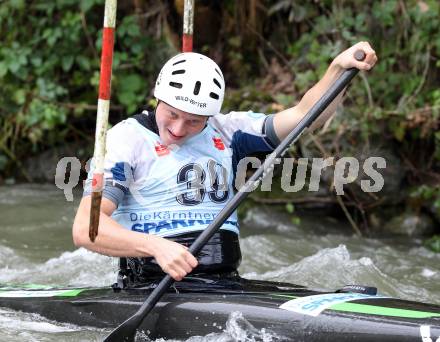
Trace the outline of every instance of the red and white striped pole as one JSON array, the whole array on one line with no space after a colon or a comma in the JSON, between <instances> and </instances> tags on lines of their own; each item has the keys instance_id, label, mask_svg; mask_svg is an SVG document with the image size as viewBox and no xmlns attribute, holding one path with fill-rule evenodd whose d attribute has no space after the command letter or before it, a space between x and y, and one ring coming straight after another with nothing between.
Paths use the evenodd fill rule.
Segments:
<instances>
[{"instance_id":1,"label":"red and white striped pole","mask_svg":"<svg viewBox=\"0 0 440 342\"><path fill-rule=\"evenodd\" d=\"M109 110L110 104L112 65L113 56L114 36L117 4L117 0L105 0L105 6L102 47L100 77L95 138L94 157L94 170L92 184L92 196L90 216L89 235L90 240L94 242L98 232L102 192L104 185L104 163Z\"/></svg>"},{"instance_id":2,"label":"red and white striped pole","mask_svg":"<svg viewBox=\"0 0 440 342\"><path fill-rule=\"evenodd\" d=\"M185 0L184 5L183 31L182 52L192 52L193 48L193 32L194 10L194 0Z\"/></svg>"}]
</instances>

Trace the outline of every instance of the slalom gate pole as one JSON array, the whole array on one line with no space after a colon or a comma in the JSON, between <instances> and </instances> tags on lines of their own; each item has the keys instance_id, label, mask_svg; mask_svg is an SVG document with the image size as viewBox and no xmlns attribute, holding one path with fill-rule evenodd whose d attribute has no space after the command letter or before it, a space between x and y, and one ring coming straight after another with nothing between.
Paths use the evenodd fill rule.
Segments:
<instances>
[{"instance_id":1,"label":"slalom gate pole","mask_svg":"<svg viewBox=\"0 0 440 342\"><path fill-rule=\"evenodd\" d=\"M184 10L183 25L182 48L182 52L192 52L193 48L193 34L194 12L194 0L184 0Z\"/></svg>"},{"instance_id":2,"label":"slalom gate pole","mask_svg":"<svg viewBox=\"0 0 440 342\"><path fill-rule=\"evenodd\" d=\"M117 0L105 0L104 23L102 41L102 48L100 74L99 93L97 111L97 116L95 136L95 143L93 160L94 162L94 170L92 184L92 195L90 215L89 234L90 241L94 242L98 234L98 231L102 193L104 186L104 162L109 110L110 105L111 83L114 38L117 4Z\"/></svg>"}]
</instances>

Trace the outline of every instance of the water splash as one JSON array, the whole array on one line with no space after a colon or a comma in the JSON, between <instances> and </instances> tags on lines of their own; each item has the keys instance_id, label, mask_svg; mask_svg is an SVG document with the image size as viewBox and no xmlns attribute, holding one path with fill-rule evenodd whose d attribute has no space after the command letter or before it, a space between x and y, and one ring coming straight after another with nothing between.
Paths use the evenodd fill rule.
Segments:
<instances>
[{"instance_id":1,"label":"water splash","mask_svg":"<svg viewBox=\"0 0 440 342\"><path fill-rule=\"evenodd\" d=\"M54 340L63 341L99 341L103 333L102 329L87 327L80 327L70 324L51 321L37 314L26 313L18 312L10 310L0 309L0 328L2 332L1 341L48 341L47 336L51 336Z\"/></svg>"},{"instance_id":2,"label":"water splash","mask_svg":"<svg viewBox=\"0 0 440 342\"><path fill-rule=\"evenodd\" d=\"M276 270L263 273L258 273L254 272L245 274L244 276L253 279L260 279L287 282L291 282L319 289L337 289L349 284L376 286L381 294L402 298L413 299L416 291L420 299L420 289L411 285L407 285L403 288L400 282L396 280L384 273L376 266L371 258L365 257L361 257L358 259L353 259L345 245L340 245L335 248L326 248L293 264Z\"/></svg>"},{"instance_id":3,"label":"water splash","mask_svg":"<svg viewBox=\"0 0 440 342\"><path fill-rule=\"evenodd\" d=\"M34 264L28 261L22 260L15 255L16 262L10 263L6 266L0 269L0 283L34 283L64 286L106 286L114 282L116 278L116 259L100 255L81 248L71 252L64 252L58 257L50 259L44 263L40 264ZM8 253L8 249L4 247L0 247L0 252Z\"/></svg>"},{"instance_id":4,"label":"water splash","mask_svg":"<svg viewBox=\"0 0 440 342\"><path fill-rule=\"evenodd\" d=\"M256 329L251 323L246 320L241 312L232 312L229 316L224 329L223 329L221 325L215 325L221 332L216 332L203 336L193 336L185 340L165 339L162 338L154 340L149 339L146 334L137 334L136 338L136 342L258 342L273 342L285 340L286 339L266 329Z\"/></svg>"},{"instance_id":5,"label":"water splash","mask_svg":"<svg viewBox=\"0 0 440 342\"><path fill-rule=\"evenodd\" d=\"M8 247L0 245L0 267L2 268L0 271L0 278L11 266L23 263L25 262L25 259L18 256L14 250ZM1 277L0 280L1 282Z\"/></svg>"}]
</instances>

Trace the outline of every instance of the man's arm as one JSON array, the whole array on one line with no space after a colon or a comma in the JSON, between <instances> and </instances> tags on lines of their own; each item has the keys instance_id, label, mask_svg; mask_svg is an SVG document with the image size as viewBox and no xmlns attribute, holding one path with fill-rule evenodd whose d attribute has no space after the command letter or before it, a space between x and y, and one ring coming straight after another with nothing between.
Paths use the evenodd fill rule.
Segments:
<instances>
[{"instance_id":1,"label":"man's arm","mask_svg":"<svg viewBox=\"0 0 440 342\"><path fill-rule=\"evenodd\" d=\"M135 257L152 256L152 251L149 250L147 241L149 237L141 233L127 230L110 217L113 212L116 208L115 204L107 198L102 198L99 231L95 244L90 241L88 233L91 196L89 195L82 198L74 221L72 233L74 242L77 247L84 247L95 252L111 256L131 256Z\"/></svg>"},{"instance_id":2,"label":"man's arm","mask_svg":"<svg viewBox=\"0 0 440 342\"><path fill-rule=\"evenodd\" d=\"M276 114L274 118L274 126L275 132L280 140L284 139L290 132L293 128L297 126L300 121L327 90L338 78L342 74L345 69L355 67L361 70L369 70L373 67L377 60L375 52L367 42L360 42L339 54L333 61L320 81L309 90L305 94L301 100L297 105ZM333 114L338 106L341 102L343 97L343 92L335 98L335 99L313 124L310 128L312 130L324 124ZM353 57L356 50L361 50L365 52L366 56L365 61L358 61Z\"/></svg>"},{"instance_id":3,"label":"man's arm","mask_svg":"<svg viewBox=\"0 0 440 342\"><path fill-rule=\"evenodd\" d=\"M92 251L102 254L119 257L154 257L163 270L175 279L180 280L195 267L197 266L197 261L192 254L188 252L187 248L179 244L157 236L133 231L126 229L110 217L116 206L113 202L106 198L102 198L98 235L94 243L90 241L88 232L90 212L91 195L82 197L74 222L72 231L74 244L78 247L84 247Z\"/></svg>"}]
</instances>

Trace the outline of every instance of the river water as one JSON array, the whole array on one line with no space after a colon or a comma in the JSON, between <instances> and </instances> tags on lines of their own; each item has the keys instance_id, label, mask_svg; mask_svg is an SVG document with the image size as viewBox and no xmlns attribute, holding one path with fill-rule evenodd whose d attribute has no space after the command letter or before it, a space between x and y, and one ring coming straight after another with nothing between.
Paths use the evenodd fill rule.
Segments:
<instances>
[{"instance_id":1,"label":"river water","mask_svg":"<svg viewBox=\"0 0 440 342\"><path fill-rule=\"evenodd\" d=\"M287 216L276 214L270 208L250 211L242 223L241 241L243 260L240 270L242 276L249 278L291 282L319 289L336 289L348 284L359 284L376 286L381 294L414 300L440 304L440 256L422 247L421 242L402 239L370 239L353 236L347 227L339 228L343 224L319 215L301 217L301 227L293 225ZM71 237L71 227L75 211L81 194L76 192L74 202L67 202L62 191L51 185L15 185L0 187L0 284L41 284L65 286L102 286L111 284L115 281L117 264L114 259L74 248ZM0 308L0 341L99 341L110 331L87 327L81 327L50 321L36 315L15 312L5 308ZM250 328L239 313L232 313L223 332L200 337L193 337L186 341L252 341ZM252 336L257 335L260 340L271 341L277 339L263 331L258 332L252 331Z\"/></svg>"}]
</instances>

